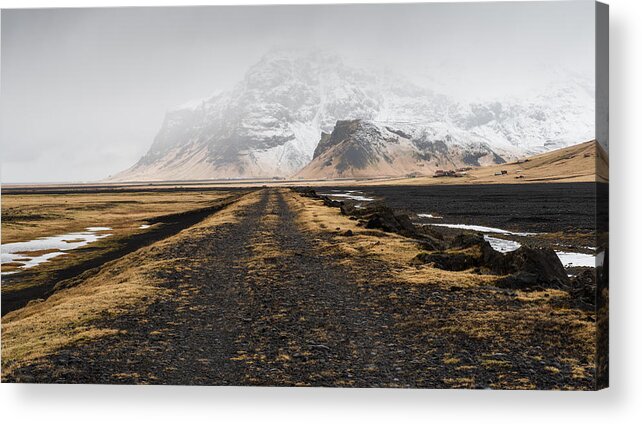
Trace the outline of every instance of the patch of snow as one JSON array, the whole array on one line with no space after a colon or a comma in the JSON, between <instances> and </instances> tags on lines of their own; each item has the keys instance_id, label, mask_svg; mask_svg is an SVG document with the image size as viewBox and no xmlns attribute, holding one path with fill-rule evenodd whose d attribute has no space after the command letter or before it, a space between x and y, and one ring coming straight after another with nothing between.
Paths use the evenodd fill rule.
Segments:
<instances>
[{"instance_id":1,"label":"patch of snow","mask_svg":"<svg viewBox=\"0 0 642 424\"><path fill-rule=\"evenodd\" d=\"M565 267L596 267L596 257L592 255L582 253L572 252L557 251L555 252L564 266Z\"/></svg>"},{"instance_id":2,"label":"patch of snow","mask_svg":"<svg viewBox=\"0 0 642 424\"><path fill-rule=\"evenodd\" d=\"M30 241L2 244L1 251L0 264L12 263L13 262L24 263L18 269L31 268L63 254L67 251L79 248L103 238L110 236L112 234L96 234L111 230L111 227L87 227L86 231L78 232L73 232L61 235L46 237L41 237ZM44 253L40 255L30 256L28 252L46 251L55 250L57 251ZM2 272L2 275L18 272L16 271Z\"/></svg>"},{"instance_id":3,"label":"patch of snow","mask_svg":"<svg viewBox=\"0 0 642 424\"><path fill-rule=\"evenodd\" d=\"M90 232L99 232L112 230L112 228L110 227L87 227L86 230Z\"/></svg>"},{"instance_id":4,"label":"patch of snow","mask_svg":"<svg viewBox=\"0 0 642 424\"><path fill-rule=\"evenodd\" d=\"M484 239L489 242L492 248L498 252L505 253L517 250L521 247L520 243L515 241L497 238L486 235L484 235Z\"/></svg>"},{"instance_id":5,"label":"patch of snow","mask_svg":"<svg viewBox=\"0 0 642 424\"><path fill-rule=\"evenodd\" d=\"M376 199L364 196L348 193L320 193L320 195L324 195L330 197L346 198L358 201L373 201Z\"/></svg>"},{"instance_id":6,"label":"patch of snow","mask_svg":"<svg viewBox=\"0 0 642 424\"><path fill-rule=\"evenodd\" d=\"M426 213L420 213L416 215L420 218L438 219L443 219L443 217Z\"/></svg>"}]
</instances>

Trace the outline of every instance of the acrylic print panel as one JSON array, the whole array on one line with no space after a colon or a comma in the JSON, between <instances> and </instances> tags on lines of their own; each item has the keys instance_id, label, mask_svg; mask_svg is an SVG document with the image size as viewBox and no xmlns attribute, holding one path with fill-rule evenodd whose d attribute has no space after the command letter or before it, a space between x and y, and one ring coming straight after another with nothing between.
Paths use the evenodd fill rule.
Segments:
<instances>
[{"instance_id":1,"label":"acrylic print panel","mask_svg":"<svg viewBox=\"0 0 642 424\"><path fill-rule=\"evenodd\" d=\"M608 386L608 8L591 2L548 2L8 10L2 10L2 381L21 383L60 383L592 390Z\"/></svg>"}]
</instances>

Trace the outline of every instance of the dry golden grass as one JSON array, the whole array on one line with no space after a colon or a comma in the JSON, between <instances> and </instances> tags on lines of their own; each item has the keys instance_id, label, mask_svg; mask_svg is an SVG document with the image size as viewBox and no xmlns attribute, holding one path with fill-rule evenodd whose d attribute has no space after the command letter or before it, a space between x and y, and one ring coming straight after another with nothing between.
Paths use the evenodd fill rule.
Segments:
<instances>
[{"instance_id":1,"label":"dry golden grass","mask_svg":"<svg viewBox=\"0 0 642 424\"><path fill-rule=\"evenodd\" d=\"M213 192L166 192L112 193L82 194L2 194L2 243L6 243L31 240L38 237L55 235L79 231L91 226L104 226L111 227L115 233L137 231L139 226L147 219L162 215L205 207L214 201L229 195L228 191L215 191Z\"/></svg>"},{"instance_id":2,"label":"dry golden grass","mask_svg":"<svg viewBox=\"0 0 642 424\"><path fill-rule=\"evenodd\" d=\"M240 222L240 216L244 214L244 210L260 201L260 192L256 191L257 192L252 192L241 197L241 198L217 213L213 214L199 223L191 227L190 230L202 230L208 228L225 224L236 223Z\"/></svg>"},{"instance_id":3,"label":"dry golden grass","mask_svg":"<svg viewBox=\"0 0 642 424\"><path fill-rule=\"evenodd\" d=\"M527 158L529 162L515 162L471 169L465 177L450 177L434 178L430 176L414 178L401 178L380 182L363 182L362 185L450 185L473 184L514 184L552 182L581 182L608 181L608 155L594 140L584 143ZM508 171L507 175L494 175L502 170Z\"/></svg>"},{"instance_id":4,"label":"dry golden grass","mask_svg":"<svg viewBox=\"0 0 642 424\"><path fill-rule=\"evenodd\" d=\"M145 252L138 252L116 262L119 272L115 272L109 268L88 279L78 286L57 292L45 301L33 302L23 308L5 315L2 320L2 351L3 373L10 372L13 367L23 365L37 358L44 356L64 347L116 333L115 329L95 328L92 322L106 315L115 315L132 308L142 308L155 297L161 295L163 291L150 276L148 271L162 265L155 262L144 263Z\"/></svg>"},{"instance_id":5,"label":"dry golden grass","mask_svg":"<svg viewBox=\"0 0 642 424\"><path fill-rule=\"evenodd\" d=\"M498 346L508 346L519 340L525 345L532 343L551 346L563 353L573 347L573 355L559 354L559 363L572 370L573 379L581 380L591 375L594 362L595 324L587 320L587 313L560 306L568 295L562 291L515 292L512 298L489 287L497 277L477 275L470 272L449 272L425 266L411 266L410 261L421 250L414 241L398 235L357 227L356 222L340 214L339 209L326 207L320 202L285 189L280 192L296 215L296 222L315 242L322 252L340 248L344 253L346 269L352 269L353 261L367 259L385 262L394 278L385 283L423 289L432 287L443 296L454 285L467 290L454 292L447 314L433 313L421 315L410 309L400 316L397 331L407 331L420 338L458 339L460 335ZM159 297L171 294L149 272L164 267L186 271L193 265L189 258L175 258L170 261L159 261L154 253L170 247L183 237L190 239L204 234L214 226L239 222L245 209L259 201L262 194L255 191L198 224L176 235L106 265L101 271L74 287L60 291L47 299L6 315L2 323L3 374L57 350L116 333L117 329L100 327L94 325L101 317L134 311L144 315L146 306ZM278 217L274 215L275 194L271 193L257 236L251 243L253 257L246 265L249 273L260 273L259 280L267 284L279 284L279 274L269 262L270 257L294 254L279 250L273 234ZM526 378L517 379L510 374L511 362L505 358L480 355L476 365L462 364L457 350L442 353L441 366L475 375L475 367L501 375L497 388L533 389L534 385ZM234 360L251 364L268 360L283 363L291 360L292 349L276 352L272 359L247 351L239 351ZM454 376L444 383L451 387L475 387L478 382L468 376ZM314 339L324 342L327 337L322 327L314 331ZM176 288L176 295L187 296L193 288L187 286ZM423 309L438 311L442 301L434 300ZM285 311L274 311L272 319L279 319ZM404 290L390 294L390 298L403 296ZM355 234L350 237L341 235L349 228ZM310 353L301 348L300 353L306 357ZM533 356L533 362L543 359ZM350 385L350 380L338 384Z\"/></svg>"}]
</instances>

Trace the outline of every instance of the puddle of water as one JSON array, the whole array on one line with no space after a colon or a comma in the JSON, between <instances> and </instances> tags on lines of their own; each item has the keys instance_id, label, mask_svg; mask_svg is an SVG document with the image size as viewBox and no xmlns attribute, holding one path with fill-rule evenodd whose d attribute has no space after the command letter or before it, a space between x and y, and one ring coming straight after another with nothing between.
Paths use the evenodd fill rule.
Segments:
<instances>
[{"instance_id":1,"label":"puddle of water","mask_svg":"<svg viewBox=\"0 0 642 424\"><path fill-rule=\"evenodd\" d=\"M556 251L557 256L559 257L564 267L568 267L572 266L577 267L596 267L596 257L592 255L574 252L570 252Z\"/></svg>"},{"instance_id":2,"label":"puddle of water","mask_svg":"<svg viewBox=\"0 0 642 424\"><path fill-rule=\"evenodd\" d=\"M147 224L143 224L139 226L139 229L145 229L150 228L151 225Z\"/></svg>"},{"instance_id":3,"label":"puddle of water","mask_svg":"<svg viewBox=\"0 0 642 424\"><path fill-rule=\"evenodd\" d=\"M486 233L493 233L510 235L523 236L527 236L536 235L536 233L518 232L514 232L497 228L481 226L476 225L458 224L445 224L429 223L428 225L438 226L452 228L469 230L481 232Z\"/></svg>"},{"instance_id":4,"label":"puddle of water","mask_svg":"<svg viewBox=\"0 0 642 424\"><path fill-rule=\"evenodd\" d=\"M3 244L1 247L0 264L15 262L24 263L17 270L2 272L2 275L12 274L17 272L22 269L31 268L63 254L67 251L77 249L102 238L110 236L112 234L97 234L97 233L111 230L111 227L87 227L86 231L69 233L61 235L39 238L29 241ZM30 255L29 252L38 252L43 251L41 254Z\"/></svg>"},{"instance_id":5,"label":"puddle of water","mask_svg":"<svg viewBox=\"0 0 642 424\"><path fill-rule=\"evenodd\" d=\"M489 242L492 248L497 251L503 253L514 251L520 248L521 244L515 241L502 239L485 235L484 234L484 239Z\"/></svg>"},{"instance_id":6,"label":"puddle of water","mask_svg":"<svg viewBox=\"0 0 642 424\"><path fill-rule=\"evenodd\" d=\"M443 219L443 217L430 214L424 213L419 213L418 215L417 213L417 217L421 218L438 219Z\"/></svg>"},{"instance_id":7,"label":"puddle of water","mask_svg":"<svg viewBox=\"0 0 642 424\"><path fill-rule=\"evenodd\" d=\"M376 200L374 198L370 198L366 196L355 194L351 194L355 192L347 192L345 193L320 193L318 194L331 197L342 198L346 198L358 201L372 201Z\"/></svg>"}]
</instances>

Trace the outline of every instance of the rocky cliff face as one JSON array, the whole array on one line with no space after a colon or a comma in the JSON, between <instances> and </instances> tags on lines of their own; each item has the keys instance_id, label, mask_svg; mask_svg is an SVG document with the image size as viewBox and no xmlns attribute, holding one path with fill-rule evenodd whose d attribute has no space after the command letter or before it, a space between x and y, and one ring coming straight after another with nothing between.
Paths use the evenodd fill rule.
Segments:
<instances>
[{"instance_id":1,"label":"rocky cliff face","mask_svg":"<svg viewBox=\"0 0 642 424\"><path fill-rule=\"evenodd\" d=\"M378 73L349 66L336 56L319 52L309 53L276 50L266 55L246 73L243 79L230 91L170 111L148 152L131 168L113 177L114 181L226 178L263 178L318 174L323 167L311 163L327 153L321 132L329 133L335 145L345 124L335 125L339 121L360 120L358 131L353 132L352 143L334 149L335 172L348 175L352 166L356 175L367 169L384 172L398 166L405 172L420 171L422 166L446 163L478 163L542 151L583 141L593 137L591 102L591 93L576 86L563 86L561 92L551 92L529 101L462 104L394 75ZM343 148L342 159L336 155ZM381 164L370 168L374 162Z\"/></svg>"},{"instance_id":2,"label":"rocky cliff face","mask_svg":"<svg viewBox=\"0 0 642 424\"><path fill-rule=\"evenodd\" d=\"M300 178L343 178L358 177L403 176L409 174L430 174L440 168L451 169L466 166L477 166L504 162L503 158L493 151L489 145L479 138L473 138L461 131L455 131L439 124L419 126L394 127L361 120L338 121L332 133L323 135L315 150L313 160L295 175Z\"/></svg>"}]
</instances>

